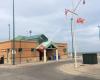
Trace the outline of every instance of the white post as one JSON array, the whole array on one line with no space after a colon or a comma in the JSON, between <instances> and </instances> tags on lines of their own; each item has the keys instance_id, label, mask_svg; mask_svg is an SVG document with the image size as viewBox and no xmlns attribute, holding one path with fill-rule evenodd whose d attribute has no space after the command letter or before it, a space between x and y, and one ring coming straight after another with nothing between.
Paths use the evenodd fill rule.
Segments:
<instances>
[{"instance_id":1,"label":"white post","mask_svg":"<svg viewBox=\"0 0 100 80\"><path fill-rule=\"evenodd\" d=\"M46 55L46 49L44 49L44 62L48 61L47 60Z\"/></svg>"},{"instance_id":2,"label":"white post","mask_svg":"<svg viewBox=\"0 0 100 80\"><path fill-rule=\"evenodd\" d=\"M73 38L74 36L74 55L75 67L76 69L78 66L77 61L77 57L76 44L76 38L75 31L73 32L74 34Z\"/></svg>"},{"instance_id":3,"label":"white post","mask_svg":"<svg viewBox=\"0 0 100 80\"><path fill-rule=\"evenodd\" d=\"M56 61L58 61L58 49L56 49Z\"/></svg>"},{"instance_id":4,"label":"white post","mask_svg":"<svg viewBox=\"0 0 100 80\"><path fill-rule=\"evenodd\" d=\"M79 67L78 66L77 63L77 59L76 50L75 53L74 57L75 63L75 68Z\"/></svg>"}]
</instances>

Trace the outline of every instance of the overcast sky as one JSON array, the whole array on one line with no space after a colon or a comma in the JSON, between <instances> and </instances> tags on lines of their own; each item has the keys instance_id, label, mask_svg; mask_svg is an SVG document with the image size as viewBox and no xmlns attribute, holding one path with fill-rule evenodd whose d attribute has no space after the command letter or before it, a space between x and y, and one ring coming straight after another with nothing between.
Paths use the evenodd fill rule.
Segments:
<instances>
[{"instance_id":1,"label":"overcast sky","mask_svg":"<svg viewBox=\"0 0 100 80\"><path fill-rule=\"evenodd\" d=\"M44 33L50 40L57 42L67 42L68 44L69 50L71 47L71 43L70 26L70 20L71 16L72 15L68 14L67 18L64 14L65 7L67 9L72 9L72 1L73 1L73 6L74 8L79 1L80 0L19 0L15 0L15 18L16 36L19 35L24 35L29 36L29 30L32 30L32 35ZM86 4L84 6L81 1L81 3L79 7L76 11L76 12L78 15L86 20L86 23L81 25L79 24L74 23L74 28L76 35L76 44L78 53L80 51L88 52L87 51L91 52L100 51L100 41L98 37L98 24L100 24L100 1L98 0L86 0ZM12 35L12 0L0 0L0 40L7 40L8 38L8 24L11 24L11 37ZM78 16L74 16L75 20Z\"/></svg>"}]
</instances>

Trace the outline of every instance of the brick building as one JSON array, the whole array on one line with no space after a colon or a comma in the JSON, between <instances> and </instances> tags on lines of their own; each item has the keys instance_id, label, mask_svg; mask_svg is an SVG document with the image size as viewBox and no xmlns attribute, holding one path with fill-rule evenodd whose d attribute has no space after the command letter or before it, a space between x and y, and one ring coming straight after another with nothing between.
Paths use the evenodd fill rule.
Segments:
<instances>
[{"instance_id":1,"label":"brick building","mask_svg":"<svg viewBox=\"0 0 100 80\"><path fill-rule=\"evenodd\" d=\"M38 36L38 39L35 35L35 38L29 38L28 36L26 40L25 37L16 38L15 45L15 64L27 63L32 62L44 61L45 62L49 60L57 60L58 62L58 59L66 59L67 57L67 44L65 43L53 43L53 42L48 40L43 34L41 38L41 36ZM10 41L6 41L0 42L0 58L1 58L0 62L3 63L3 62L5 63L12 64L13 59L12 54L13 56L12 50L13 42L11 39Z\"/></svg>"}]
</instances>

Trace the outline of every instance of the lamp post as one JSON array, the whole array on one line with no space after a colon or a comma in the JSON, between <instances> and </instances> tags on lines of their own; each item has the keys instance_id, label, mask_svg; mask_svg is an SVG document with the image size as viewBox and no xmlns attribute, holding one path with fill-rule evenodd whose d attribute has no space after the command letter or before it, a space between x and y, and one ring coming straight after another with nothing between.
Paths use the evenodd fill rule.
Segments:
<instances>
[{"instance_id":1,"label":"lamp post","mask_svg":"<svg viewBox=\"0 0 100 80\"><path fill-rule=\"evenodd\" d=\"M12 64L15 65L15 12L14 3L15 5L14 0L13 1L13 43L12 48L13 46L12 51Z\"/></svg>"},{"instance_id":2,"label":"lamp post","mask_svg":"<svg viewBox=\"0 0 100 80\"><path fill-rule=\"evenodd\" d=\"M83 0L83 4L87 3L85 1L85 0Z\"/></svg>"},{"instance_id":3,"label":"lamp post","mask_svg":"<svg viewBox=\"0 0 100 80\"><path fill-rule=\"evenodd\" d=\"M74 29L73 32L73 37L72 35L73 39L73 44L72 42L73 46L72 44L73 48L72 50L74 59L75 68L77 68L77 57L76 53L77 54L76 49L76 45L75 41L76 43L75 38L75 34ZM83 1L83 6L85 4L85 0L81 0L80 0L74 10L73 9L74 13L75 13L75 12L79 6L81 2L82 1ZM73 29L73 25L72 24L72 29ZM73 14L72 17L73 19ZM73 21L72 20L72 22L73 22Z\"/></svg>"},{"instance_id":4,"label":"lamp post","mask_svg":"<svg viewBox=\"0 0 100 80\"><path fill-rule=\"evenodd\" d=\"M70 10L65 9L65 13L67 16L68 12L72 14L72 16L70 20L71 20L71 31L72 43L72 58L74 58L75 68L77 68L77 59L76 50L76 46L75 41L76 43L75 38L75 31L73 29L73 21L74 23L73 19L74 21L73 15L74 15L78 16L79 15L75 13L75 12L79 6L82 1L83 1L83 4L85 4L85 0L80 0L72 11Z\"/></svg>"}]
</instances>

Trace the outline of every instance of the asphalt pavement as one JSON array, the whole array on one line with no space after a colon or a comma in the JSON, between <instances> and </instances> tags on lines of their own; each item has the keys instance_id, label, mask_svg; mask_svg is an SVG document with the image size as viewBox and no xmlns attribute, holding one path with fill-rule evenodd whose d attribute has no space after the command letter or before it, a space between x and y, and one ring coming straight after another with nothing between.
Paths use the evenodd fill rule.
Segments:
<instances>
[{"instance_id":1,"label":"asphalt pavement","mask_svg":"<svg viewBox=\"0 0 100 80\"><path fill-rule=\"evenodd\" d=\"M10 69L8 68L0 68L0 80L98 80L98 79L86 77L72 75L66 74L62 72L57 69L56 68L56 67L61 65L71 63L68 61L64 61L60 62L56 62L44 64L36 65L25 66L17 68Z\"/></svg>"}]
</instances>

